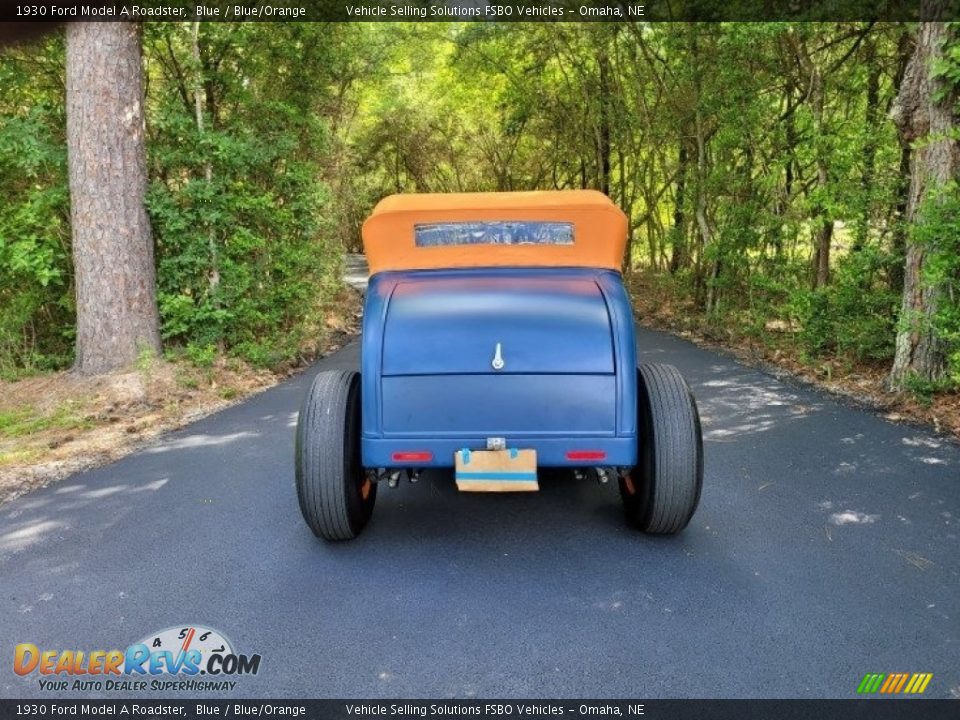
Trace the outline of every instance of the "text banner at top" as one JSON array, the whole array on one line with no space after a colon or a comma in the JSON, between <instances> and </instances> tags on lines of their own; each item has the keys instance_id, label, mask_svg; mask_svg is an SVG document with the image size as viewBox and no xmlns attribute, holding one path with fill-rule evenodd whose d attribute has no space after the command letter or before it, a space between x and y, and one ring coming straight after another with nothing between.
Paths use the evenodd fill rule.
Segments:
<instances>
[{"instance_id":1,"label":"text banner at top","mask_svg":"<svg viewBox=\"0 0 960 720\"><path fill-rule=\"evenodd\" d=\"M0 22L128 21L250 21L271 22L294 21L334 21L397 22L410 21L553 22L808 21L875 21L960 20L960 0L770 0L481 0L243 0L198 2L194 0L119 0L80 2L73 0L37 0L26 2L6 0L0 7Z\"/></svg>"}]
</instances>

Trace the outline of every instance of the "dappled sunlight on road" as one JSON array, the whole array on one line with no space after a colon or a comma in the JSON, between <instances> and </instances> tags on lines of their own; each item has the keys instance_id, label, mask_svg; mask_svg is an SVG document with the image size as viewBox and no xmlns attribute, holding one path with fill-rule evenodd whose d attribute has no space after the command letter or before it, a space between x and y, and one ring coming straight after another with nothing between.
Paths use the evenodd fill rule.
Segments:
<instances>
[{"instance_id":1,"label":"dappled sunlight on road","mask_svg":"<svg viewBox=\"0 0 960 720\"><path fill-rule=\"evenodd\" d=\"M125 510L142 502L142 494L156 492L167 484L168 478L164 477L153 481L142 483L120 483L88 490L84 483L74 483L60 487L51 493L31 496L0 515L3 521L3 530L0 534L0 553L18 553L37 543L57 537L58 533L70 530L72 526L64 519L72 512L94 504L104 510L102 514L104 529L116 522Z\"/></svg>"},{"instance_id":2,"label":"dappled sunlight on road","mask_svg":"<svg viewBox=\"0 0 960 720\"><path fill-rule=\"evenodd\" d=\"M836 402L800 388L794 388L773 377L737 366L716 363L708 366L707 372L699 378L690 378L701 416L704 441L715 443L736 443L758 435L791 427L797 442L803 443L806 436L818 436L818 447L824 447L821 423L833 420ZM830 466L824 467L823 472L837 479L844 477L865 481L891 472L890 468L872 459L875 440L857 431L826 439L829 444L837 443L842 450L835 453ZM897 440L903 457L919 465L947 468L956 465L956 444L920 430L904 426L905 434Z\"/></svg>"},{"instance_id":3,"label":"dappled sunlight on road","mask_svg":"<svg viewBox=\"0 0 960 720\"><path fill-rule=\"evenodd\" d=\"M902 444L913 447L941 448L943 444L942 441L934 438L922 436L913 436L909 437L905 437L901 439Z\"/></svg>"},{"instance_id":4,"label":"dappled sunlight on road","mask_svg":"<svg viewBox=\"0 0 960 720\"><path fill-rule=\"evenodd\" d=\"M255 431L243 431L221 435L195 434L163 442L146 448L143 452L150 454L161 453L175 450L208 446L224 445L241 439L254 437L259 434Z\"/></svg>"},{"instance_id":5,"label":"dappled sunlight on road","mask_svg":"<svg viewBox=\"0 0 960 720\"><path fill-rule=\"evenodd\" d=\"M18 524L14 522L13 529L5 532L0 537L0 551L7 552L17 552L38 541L55 531L64 529L68 527L66 523L44 518Z\"/></svg>"},{"instance_id":6,"label":"dappled sunlight on road","mask_svg":"<svg viewBox=\"0 0 960 720\"><path fill-rule=\"evenodd\" d=\"M949 466L955 464L955 457L956 445L948 441L928 435L915 434L901 438L901 444L907 448L906 455L913 460L927 465L942 466Z\"/></svg>"},{"instance_id":7,"label":"dappled sunlight on road","mask_svg":"<svg viewBox=\"0 0 960 720\"><path fill-rule=\"evenodd\" d=\"M865 525L872 525L881 519L881 515L877 513L868 513L857 510L849 509L850 502L846 500L836 502L826 500L816 504L817 509L825 513L829 513L826 519L827 523L839 527Z\"/></svg>"},{"instance_id":8,"label":"dappled sunlight on road","mask_svg":"<svg viewBox=\"0 0 960 720\"><path fill-rule=\"evenodd\" d=\"M732 441L747 435L765 432L781 424L810 416L821 409L821 404L802 403L797 395L789 392L785 386L772 378L759 384L755 373L733 372L730 367L712 366L711 372L727 376L696 383L694 390L703 423L705 441L722 442Z\"/></svg>"},{"instance_id":9,"label":"dappled sunlight on road","mask_svg":"<svg viewBox=\"0 0 960 720\"><path fill-rule=\"evenodd\" d=\"M871 524L880 519L880 514L867 514L862 512L850 510L846 510L830 514L829 521L833 524L838 526Z\"/></svg>"}]
</instances>

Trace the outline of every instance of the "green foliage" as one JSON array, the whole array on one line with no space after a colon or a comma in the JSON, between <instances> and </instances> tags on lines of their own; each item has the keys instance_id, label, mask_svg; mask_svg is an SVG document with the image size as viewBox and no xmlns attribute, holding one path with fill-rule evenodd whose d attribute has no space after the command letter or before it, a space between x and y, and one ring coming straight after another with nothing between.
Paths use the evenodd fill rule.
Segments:
<instances>
[{"instance_id":1,"label":"green foliage","mask_svg":"<svg viewBox=\"0 0 960 720\"><path fill-rule=\"evenodd\" d=\"M835 355L858 362L890 359L893 353L899 296L882 283L883 271L893 259L873 247L843 258L837 265L832 285L814 290L798 289L791 294L789 306L792 315L799 323L801 329L798 336L802 349L812 357Z\"/></svg>"},{"instance_id":2,"label":"green foliage","mask_svg":"<svg viewBox=\"0 0 960 720\"><path fill-rule=\"evenodd\" d=\"M953 32L954 41L948 41L943 49L943 58L934 68L934 74L939 78L941 82L935 98L941 100L960 87L960 42L955 38L960 38L960 22L951 22L946 24ZM960 104L960 94L956 99Z\"/></svg>"},{"instance_id":3,"label":"green foliage","mask_svg":"<svg viewBox=\"0 0 960 720\"><path fill-rule=\"evenodd\" d=\"M257 364L272 365L295 356L323 327L317 317L339 287L342 247L335 237L338 207L324 178L335 161L329 131L332 72L358 72L333 56L356 31L316 24L203 24L199 38L200 64L193 55L189 24L159 23L145 26L149 189L147 199L156 247L158 298L166 346L185 346L198 365L209 361L209 349L229 351ZM61 37L0 58L0 184L0 378L67 366L72 358L74 318L63 98L64 49ZM201 98L203 131L195 114L195 89Z\"/></svg>"},{"instance_id":4,"label":"green foliage","mask_svg":"<svg viewBox=\"0 0 960 720\"><path fill-rule=\"evenodd\" d=\"M303 28L283 26L230 28L205 26L200 41L205 54L221 48L221 72L203 74L201 130L195 108L172 91L156 98L149 145L153 179L147 197L156 240L158 269L158 296L164 340L186 345L188 354L198 365L209 365L217 348L225 348L258 365L271 365L293 356L315 326L317 314L339 284L341 249L331 241L330 200L319 161L327 150L326 124L310 111L324 91L307 83L292 64L299 59L291 41L306 41ZM187 44L186 31L179 26L157 27L156 51ZM242 40L255 44L259 54L249 61L243 54ZM284 75L293 87L284 87Z\"/></svg>"},{"instance_id":5,"label":"green foliage","mask_svg":"<svg viewBox=\"0 0 960 720\"><path fill-rule=\"evenodd\" d=\"M185 349L186 356L197 366L203 368L208 368L213 366L217 356L217 348L214 344L204 345L199 345L192 343L188 343Z\"/></svg>"},{"instance_id":6,"label":"green foliage","mask_svg":"<svg viewBox=\"0 0 960 720\"><path fill-rule=\"evenodd\" d=\"M915 373L909 373L905 378L903 384L903 388L913 396L922 407L930 407L936 395L949 390L955 385L955 382L947 378L941 380L933 381L921 377Z\"/></svg>"},{"instance_id":7,"label":"green foliage","mask_svg":"<svg viewBox=\"0 0 960 720\"><path fill-rule=\"evenodd\" d=\"M687 296L691 324L703 319L722 334L746 333L763 342L794 342L811 360L839 357L849 362L888 362L892 353L902 288L904 177L896 128L887 118L912 26L884 23L426 23L420 24L202 23L196 36L188 23L148 23L143 26L148 95L149 210L156 244L158 296L165 348L208 370L223 352L264 367L288 360L322 331L321 312L339 285L343 249L359 250L359 226L375 202L389 192L604 188L631 219L627 269L642 264L669 278L670 287ZM73 317L64 138L62 40L0 58L0 376L69 364ZM944 290L935 325L948 344L951 377L960 379L960 223L955 205L943 199L908 236L930 247L927 281ZM825 228L831 229L831 281L813 290L816 241ZM953 42L936 68L945 94L960 85L960 48Z\"/></svg>"},{"instance_id":8,"label":"green foliage","mask_svg":"<svg viewBox=\"0 0 960 720\"><path fill-rule=\"evenodd\" d=\"M12 57L0 58L0 85L12 89L0 102L0 186L0 377L11 378L21 374L55 368L69 361L71 356L73 303L70 282L69 208L66 181L66 156L64 146L64 116L51 91L40 81L33 87L26 86L28 60ZM34 51L33 61L43 67L49 56L62 55L62 49L54 41Z\"/></svg>"},{"instance_id":9,"label":"green foliage","mask_svg":"<svg viewBox=\"0 0 960 720\"><path fill-rule=\"evenodd\" d=\"M309 163L288 160L296 144L296 127L287 119L277 127L291 128L287 132L260 133L250 126L207 133L201 138L187 119L174 116L173 122L156 122L152 157L165 177L189 178L178 182L153 182L147 199L157 241L159 301L164 339L198 346L223 345L233 348L252 361L269 363L273 357L265 349L274 348L277 355L289 354L302 339L298 333L334 287L339 266L339 253L325 241L321 214L324 208L324 189L316 180L317 169ZM204 164L212 157L210 180L205 177ZM172 136L183 144L173 145Z\"/></svg>"}]
</instances>

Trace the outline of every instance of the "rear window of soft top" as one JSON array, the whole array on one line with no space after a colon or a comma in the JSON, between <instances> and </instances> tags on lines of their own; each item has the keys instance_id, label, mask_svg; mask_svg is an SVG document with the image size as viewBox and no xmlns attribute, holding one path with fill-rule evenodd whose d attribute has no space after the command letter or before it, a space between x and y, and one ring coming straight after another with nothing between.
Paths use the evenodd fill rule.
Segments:
<instances>
[{"instance_id":1,"label":"rear window of soft top","mask_svg":"<svg viewBox=\"0 0 960 720\"><path fill-rule=\"evenodd\" d=\"M478 221L476 222L456 222L421 224L415 224L415 244L419 247L478 245L572 245L574 241L574 232L573 223L562 222L512 221Z\"/></svg>"}]
</instances>

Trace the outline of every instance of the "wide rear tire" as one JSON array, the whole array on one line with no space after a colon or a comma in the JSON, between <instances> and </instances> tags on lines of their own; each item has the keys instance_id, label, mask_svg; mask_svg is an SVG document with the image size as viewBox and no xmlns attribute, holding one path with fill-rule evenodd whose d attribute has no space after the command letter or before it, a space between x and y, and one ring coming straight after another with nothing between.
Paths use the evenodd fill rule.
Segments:
<instances>
[{"instance_id":1,"label":"wide rear tire","mask_svg":"<svg viewBox=\"0 0 960 720\"><path fill-rule=\"evenodd\" d=\"M318 373L304 400L298 419L296 437L296 482L299 504L304 519L316 536L329 540L345 540L355 538L363 529L371 517L376 497L376 484L366 477L360 456L361 416L359 374L352 371L335 370Z\"/></svg>"},{"instance_id":2,"label":"wide rear tire","mask_svg":"<svg viewBox=\"0 0 960 720\"><path fill-rule=\"evenodd\" d=\"M687 526L697 507L701 494L703 470L703 451L701 429L697 407L691 391L679 371L671 365L645 364L638 368L638 463L628 475L620 479L620 489L627 521L644 532L655 534L675 534Z\"/></svg>"}]
</instances>

